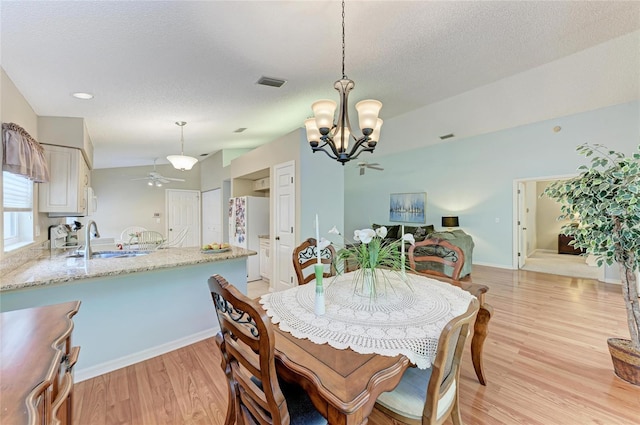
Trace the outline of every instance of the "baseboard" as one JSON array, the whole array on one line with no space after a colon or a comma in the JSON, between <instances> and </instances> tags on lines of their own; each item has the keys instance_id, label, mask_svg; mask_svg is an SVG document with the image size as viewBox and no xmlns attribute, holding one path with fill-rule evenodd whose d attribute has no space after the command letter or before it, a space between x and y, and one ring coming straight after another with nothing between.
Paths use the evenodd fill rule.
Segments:
<instances>
[{"instance_id":1,"label":"baseboard","mask_svg":"<svg viewBox=\"0 0 640 425\"><path fill-rule=\"evenodd\" d=\"M621 285L622 283L620 279L613 279L609 278L601 279L599 278L598 280L605 283Z\"/></svg>"},{"instance_id":2,"label":"baseboard","mask_svg":"<svg viewBox=\"0 0 640 425\"><path fill-rule=\"evenodd\" d=\"M510 265L498 264L483 262L473 262L472 265L476 266L474 265L484 266L497 268L510 270L514 270L514 268ZM473 269L471 273L472 275L473 273Z\"/></svg>"},{"instance_id":3,"label":"baseboard","mask_svg":"<svg viewBox=\"0 0 640 425\"><path fill-rule=\"evenodd\" d=\"M74 371L74 381L79 382L96 377L133 364L138 363L197 342L212 337L218 332L219 328L211 328L182 338L122 357L90 367L82 369L78 369Z\"/></svg>"}]
</instances>

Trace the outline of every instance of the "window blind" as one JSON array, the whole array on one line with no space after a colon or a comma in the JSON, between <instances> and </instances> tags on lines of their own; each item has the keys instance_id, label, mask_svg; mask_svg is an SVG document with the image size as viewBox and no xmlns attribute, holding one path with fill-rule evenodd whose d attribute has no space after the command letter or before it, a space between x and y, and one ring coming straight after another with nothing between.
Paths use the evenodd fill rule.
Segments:
<instances>
[{"instance_id":1,"label":"window blind","mask_svg":"<svg viewBox=\"0 0 640 425\"><path fill-rule=\"evenodd\" d=\"M3 172L3 206L5 211L12 212L31 211L33 207L33 182L30 180L21 176L8 172Z\"/></svg>"}]
</instances>

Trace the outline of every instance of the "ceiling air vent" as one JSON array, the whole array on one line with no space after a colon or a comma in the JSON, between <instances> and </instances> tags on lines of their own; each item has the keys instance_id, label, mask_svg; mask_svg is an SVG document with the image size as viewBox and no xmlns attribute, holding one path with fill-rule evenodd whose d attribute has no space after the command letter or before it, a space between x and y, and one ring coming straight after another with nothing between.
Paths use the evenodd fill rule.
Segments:
<instances>
[{"instance_id":1,"label":"ceiling air vent","mask_svg":"<svg viewBox=\"0 0 640 425\"><path fill-rule=\"evenodd\" d=\"M452 133L444 135L443 135L439 137L442 140L444 140L455 137L456 136Z\"/></svg>"},{"instance_id":2,"label":"ceiling air vent","mask_svg":"<svg viewBox=\"0 0 640 425\"><path fill-rule=\"evenodd\" d=\"M274 78L269 77L261 76L259 80L258 79L257 84L262 85L268 86L275 87L279 88L280 87L286 83L286 80Z\"/></svg>"},{"instance_id":3,"label":"ceiling air vent","mask_svg":"<svg viewBox=\"0 0 640 425\"><path fill-rule=\"evenodd\" d=\"M234 129L234 133L240 133L244 132L247 128L239 128L235 130Z\"/></svg>"}]
</instances>

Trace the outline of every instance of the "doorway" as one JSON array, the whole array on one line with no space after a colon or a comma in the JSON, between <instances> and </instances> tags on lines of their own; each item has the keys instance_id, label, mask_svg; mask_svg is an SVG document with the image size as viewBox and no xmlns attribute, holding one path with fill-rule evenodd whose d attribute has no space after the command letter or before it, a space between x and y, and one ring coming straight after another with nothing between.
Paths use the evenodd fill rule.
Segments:
<instances>
[{"instance_id":1,"label":"doorway","mask_svg":"<svg viewBox=\"0 0 640 425\"><path fill-rule=\"evenodd\" d=\"M551 199L541 196L545 187L553 182L566 179L573 176L553 176L519 180L514 181L514 226L513 230L514 238L514 253L513 264L514 268L519 269L580 278L604 279L604 269L595 267L585 256L562 254L558 253L558 236L563 223L556 219L561 213L559 204Z\"/></svg>"}]
</instances>

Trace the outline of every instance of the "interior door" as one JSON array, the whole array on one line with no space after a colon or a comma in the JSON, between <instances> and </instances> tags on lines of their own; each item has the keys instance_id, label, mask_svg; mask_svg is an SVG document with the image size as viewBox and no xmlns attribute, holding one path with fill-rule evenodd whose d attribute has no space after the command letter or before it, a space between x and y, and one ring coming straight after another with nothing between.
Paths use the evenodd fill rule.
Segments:
<instances>
[{"instance_id":1,"label":"interior door","mask_svg":"<svg viewBox=\"0 0 640 425\"><path fill-rule=\"evenodd\" d=\"M174 237L187 226L188 230L182 247L186 247L201 246L200 238L201 234L200 221L200 191L188 190L166 189L166 204L167 228L166 235L170 242Z\"/></svg>"},{"instance_id":2,"label":"interior door","mask_svg":"<svg viewBox=\"0 0 640 425\"><path fill-rule=\"evenodd\" d=\"M522 182L518 182L518 269L525 266L527 254L527 235L526 192L526 185Z\"/></svg>"},{"instance_id":3,"label":"interior door","mask_svg":"<svg viewBox=\"0 0 640 425\"><path fill-rule=\"evenodd\" d=\"M295 246L295 236L294 232L295 218L295 162L292 161L274 166L274 181L273 185L274 195L274 220L272 225L274 229L274 249L271 249L272 273L271 285L273 290L278 291L290 288L296 285L292 260L292 253Z\"/></svg>"},{"instance_id":4,"label":"interior door","mask_svg":"<svg viewBox=\"0 0 640 425\"><path fill-rule=\"evenodd\" d=\"M222 207L221 188L203 192L202 197L202 243L205 244L216 242L220 243L223 242L222 221Z\"/></svg>"}]
</instances>

